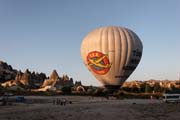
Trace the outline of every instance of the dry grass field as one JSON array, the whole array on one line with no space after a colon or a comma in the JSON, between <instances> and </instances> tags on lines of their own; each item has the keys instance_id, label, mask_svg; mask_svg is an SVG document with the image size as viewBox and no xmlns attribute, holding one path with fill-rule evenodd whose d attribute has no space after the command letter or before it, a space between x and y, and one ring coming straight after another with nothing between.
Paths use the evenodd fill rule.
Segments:
<instances>
[{"instance_id":1,"label":"dry grass field","mask_svg":"<svg viewBox=\"0 0 180 120\"><path fill-rule=\"evenodd\" d=\"M12 105L4 106L0 106L0 120L180 120L180 104L168 104L164 103L160 100L137 99L128 99L116 100L112 98L108 100L104 98L98 97L91 97L85 96L87 97L77 96L60 96L52 97L33 96L29 96L25 97L28 103L12 103ZM57 99L57 98L61 99L64 98L67 100L72 102L72 104L67 103L65 106L59 105L54 105L52 101Z\"/></svg>"}]
</instances>

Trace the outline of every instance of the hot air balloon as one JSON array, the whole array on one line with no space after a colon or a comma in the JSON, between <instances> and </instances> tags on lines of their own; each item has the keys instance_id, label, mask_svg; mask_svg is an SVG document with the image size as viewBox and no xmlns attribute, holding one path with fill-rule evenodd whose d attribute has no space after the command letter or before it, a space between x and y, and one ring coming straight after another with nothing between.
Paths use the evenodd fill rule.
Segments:
<instances>
[{"instance_id":1,"label":"hot air balloon","mask_svg":"<svg viewBox=\"0 0 180 120\"><path fill-rule=\"evenodd\" d=\"M142 55L143 46L141 41L137 35L131 30L126 28L115 26L107 26L109 27L104 27L98 28L90 32L83 40L81 46L81 55L84 62L84 63L92 74L108 89L112 91L119 89L120 87L131 74L135 69L139 63Z\"/></svg>"}]
</instances>

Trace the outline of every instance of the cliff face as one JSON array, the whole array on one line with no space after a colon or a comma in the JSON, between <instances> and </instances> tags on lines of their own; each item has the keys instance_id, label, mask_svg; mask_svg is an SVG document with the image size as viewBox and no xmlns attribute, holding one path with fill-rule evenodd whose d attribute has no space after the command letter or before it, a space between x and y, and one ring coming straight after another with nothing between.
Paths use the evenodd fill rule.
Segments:
<instances>
[{"instance_id":1,"label":"cliff face","mask_svg":"<svg viewBox=\"0 0 180 120\"><path fill-rule=\"evenodd\" d=\"M16 76L17 72L17 70L12 68L10 64L9 66L6 62L0 61L0 81L1 83L5 82L9 80L14 80Z\"/></svg>"}]
</instances>

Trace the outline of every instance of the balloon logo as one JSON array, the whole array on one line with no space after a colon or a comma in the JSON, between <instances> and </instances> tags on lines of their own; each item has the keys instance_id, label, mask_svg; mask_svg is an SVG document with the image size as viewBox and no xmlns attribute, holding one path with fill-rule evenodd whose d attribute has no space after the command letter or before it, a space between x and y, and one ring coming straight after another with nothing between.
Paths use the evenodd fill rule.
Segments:
<instances>
[{"instance_id":1,"label":"balloon logo","mask_svg":"<svg viewBox=\"0 0 180 120\"><path fill-rule=\"evenodd\" d=\"M141 41L139 37L131 30L126 28L115 26L107 26L109 27L104 27L98 28L88 33L84 39L83 40L81 46L81 55L84 62L84 63L91 73L107 88L107 87L112 88L116 88L120 87L133 72L136 68L140 61L142 56L143 46Z\"/></svg>"},{"instance_id":2,"label":"balloon logo","mask_svg":"<svg viewBox=\"0 0 180 120\"><path fill-rule=\"evenodd\" d=\"M87 61L88 65L92 70L94 72L97 74L102 75L106 74L109 70L111 66L110 62L109 61L108 56L100 52L96 51L93 51L89 53L87 57Z\"/></svg>"}]
</instances>

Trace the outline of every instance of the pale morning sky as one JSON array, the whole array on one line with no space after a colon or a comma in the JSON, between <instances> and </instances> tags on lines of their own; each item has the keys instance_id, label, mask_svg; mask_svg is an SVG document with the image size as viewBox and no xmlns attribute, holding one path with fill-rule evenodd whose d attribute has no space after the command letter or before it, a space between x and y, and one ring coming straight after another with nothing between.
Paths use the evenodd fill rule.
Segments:
<instances>
[{"instance_id":1,"label":"pale morning sky","mask_svg":"<svg viewBox=\"0 0 180 120\"><path fill-rule=\"evenodd\" d=\"M91 73L87 70L82 61L80 53L80 48L83 38L92 30L98 27L113 25L118 26L126 27L134 31L139 36L143 43L143 54L141 62L133 74L127 80L169 79L179 79L180 75L180 0L0 0L0 60L5 61L16 69L24 71L28 67L31 71L44 72L49 76L53 69L56 69L60 76L67 74L75 80L81 80L84 85L101 85Z\"/></svg>"}]
</instances>

